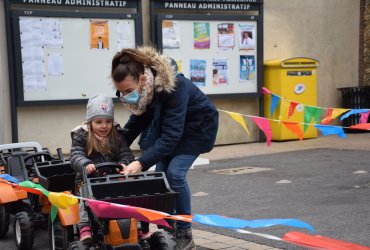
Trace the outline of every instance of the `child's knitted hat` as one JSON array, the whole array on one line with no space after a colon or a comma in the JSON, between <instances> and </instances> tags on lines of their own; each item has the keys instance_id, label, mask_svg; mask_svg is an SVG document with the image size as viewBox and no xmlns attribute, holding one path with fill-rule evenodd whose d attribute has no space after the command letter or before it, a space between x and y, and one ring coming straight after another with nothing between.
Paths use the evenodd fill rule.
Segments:
<instances>
[{"instance_id":1,"label":"child's knitted hat","mask_svg":"<svg viewBox=\"0 0 370 250\"><path fill-rule=\"evenodd\" d=\"M105 118L114 120L114 107L112 98L108 97L107 96L103 94L99 94L92 97L88 100L87 107L86 118L87 122L89 122L95 119L100 118Z\"/></svg>"}]
</instances>

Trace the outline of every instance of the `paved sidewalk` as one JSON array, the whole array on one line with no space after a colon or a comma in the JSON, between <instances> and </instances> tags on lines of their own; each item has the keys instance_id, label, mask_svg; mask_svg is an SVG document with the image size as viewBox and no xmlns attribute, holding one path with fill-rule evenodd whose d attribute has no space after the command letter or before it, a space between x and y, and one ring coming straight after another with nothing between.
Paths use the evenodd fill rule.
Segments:
<instances>
[{"instance_id":1,"label":"paved sidewalk","mask_svg":"<svg viewBox=\"0 0 370 250\"><path fill-rule=\"evenodd\" d=\"M266 143L250 143L234 145L220 146L215 147L211 152L200 156L211 161L218 160L222 160L248 156L269 154L301 150L307 149L322 148L348 149L359 150L370 150L370 133L363 133L349 134L348 132L346 139L341 139L336 136L319 137L315 139L309 139L301 141L272 142L271 146L267 147ZM223 249L234 250L238 249L261 250L270 250L277 249L272 247L251 242L205 231L198 230L194 230L193 233L196 245L198 250L219 249Z\"/></svg>"}]
</instances>

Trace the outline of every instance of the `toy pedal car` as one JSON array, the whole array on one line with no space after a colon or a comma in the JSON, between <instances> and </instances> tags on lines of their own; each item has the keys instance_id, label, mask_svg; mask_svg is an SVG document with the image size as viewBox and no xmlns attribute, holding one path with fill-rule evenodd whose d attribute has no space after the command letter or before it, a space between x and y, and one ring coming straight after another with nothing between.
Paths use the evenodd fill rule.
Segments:
<instances>
[{"instance_id":1,"label":"toy pedal car","mask_svg":"<svg viewBox=\"0 0 370 250\"><path fill-rule=\"evenodd\" d=\"M10 215L14 215L14 222L13 226L16 245L18 249L32 249L34 241L34 231L37 229L47 227L50 208L50 204L47 197L41 196L13 187L6 190L17 195L12 195L13 199L9 200L0 194L0 238L4 237L8 231L10 222ZM58 159L54 158L47 149L43 149L40 144L33 142L26 142L22 143L6 144L0 146L0 159L2 166L3 172L17 178L21 181L31 181L38 183L40 178L44 184L46 183L39 171L39 176L37 173L37 166L43 166L44 169L51 166L58 167L58 171L62 171L66 174L67 168L75 176L68 162L64 160L60 149L58 149ZM64 191L71 187L66 187L66 189L62 188L60 191ZM54 191L59 191L57 187ZM46 188L54 188L50 186Z\"/></svg>"},{"instance_id":2,"label":"toy pedal car","mask_svg":"<svg viewBox=\"0 0 370 250\"><path fill-rule=\"evenodd\" d=\"M117 173L115 169L123 167L114 163L103 163L95 166L100 177L92 177L88 176L83 171L83 178L85 183L82 188L83 196L98 200L156 210L172 214L178 193L171 190L167 181L163 173L145 173L126 176ZM161 250L174 248L169 241L165 240L171 237L165 236L166 232L162 230L152 234L151 238L146 241L138 239L138 224L135 219L122 217L122 219L113 220L111 219L98 218L85 203L86 209L89 215L90 224L93 241L89 245L79 241L74 242L70 245L70 249L87 249L91 248L108 249L154 249Z\"/></svg>"}]
</instances>

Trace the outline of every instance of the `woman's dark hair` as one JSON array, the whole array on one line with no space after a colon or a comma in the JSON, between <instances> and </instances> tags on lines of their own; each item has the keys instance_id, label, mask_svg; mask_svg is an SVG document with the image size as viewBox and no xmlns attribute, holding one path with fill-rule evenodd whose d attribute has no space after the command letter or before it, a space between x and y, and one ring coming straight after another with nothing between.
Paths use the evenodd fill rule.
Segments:
<instances>
[{"instance_id":1,"label":"woman's dark hair","mask_svg":"<svg viewBox=\"0 0 370 250\"><path fill-rule=\"evenodd\" d=\"M134 80L138 80L140 76L144 73L144 67L148 67L152 66L151 58L142 53L137 49L124 49L117 53L114 57L112 61L111 78L112 76L113 81L117 83L120 82L126 78L126 76L133 76Z\"/></svg>"}]
</instances>

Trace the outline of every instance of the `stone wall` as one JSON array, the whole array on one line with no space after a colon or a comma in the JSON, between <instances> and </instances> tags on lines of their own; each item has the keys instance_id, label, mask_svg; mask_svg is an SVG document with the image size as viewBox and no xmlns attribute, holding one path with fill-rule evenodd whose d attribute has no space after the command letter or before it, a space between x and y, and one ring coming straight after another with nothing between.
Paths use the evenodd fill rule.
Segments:
<instances>
[{"instance_id":1,"label":"stone wall","mask_svg":"<svg viewBox=\"0 0 370 250\"><path fill-rule=\"evenodd\" d=\"M370 86L370 0L364 0L363 28L363 56L363 70L362 79L360 79L364 85Z\"/></svg>"}]
</instances>

